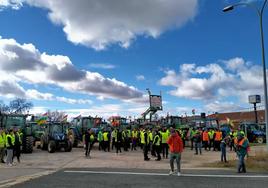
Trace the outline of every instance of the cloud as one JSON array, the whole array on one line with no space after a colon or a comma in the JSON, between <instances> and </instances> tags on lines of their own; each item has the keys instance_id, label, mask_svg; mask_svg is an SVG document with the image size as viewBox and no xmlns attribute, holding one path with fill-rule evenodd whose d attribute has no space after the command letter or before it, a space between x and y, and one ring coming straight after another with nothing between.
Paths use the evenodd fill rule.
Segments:
<instances>
[{"instance_id":1,"label":"cloud","mask_svg":"<svg viewBox=\"0 0 268 188\"><path fill-rule=\"evenodd\" d=\"M7 6L15 8L19 8L23 3L27 3L28 5L43 8L48 10L48 17L54 24L62 26L68 40L76 44L81 44L101 51L111 44L118 44L125 48L129 47L133 40L138 36L149 36L155 38L170 28L180 27L187 22L195 17L197 10L198 0L129 0L115 0L111 1L103 0L75 0L77 1L69 0L17 0L13 5L8 1L4 1L10 3L3 3L2 6Z\"/></svg>"},{"instance_id":2,"label":"cloud","mask_svg":"<svg viewBox=\"0 0 268 188\"><path fill-rule=\"evenodd\" d=\"M205 105L204 107L206 111L215 112L230 112L239 111L241 110L241 106L232 102L215 101L211 103Z\"/></svg>"},{"instance_id":3,"label":"cloud","mask_svg":"<svg viewBox=\"0 0 268 188\"><path fill-rule=\"evenodd\" d=\"M136 80L141 81L145 80L145 76L143 75L137 75L136 78Z\"/></svg>"},{"instance_id":4,"label":"cloud","mask_svg":"<svg viewBox=\"0 0 268 188\"><path fill-rule=\"evenodd\" d=\"M91 108L83 109L77 108L79 109L68 109L64 111L69 114L71 117L75 117L79 115L86 116L100 116L105 118L109 118L111 116L116 115L120 115L123 117L128 117L129 115L130 114L137 117L140 117L141 113L143 113L146 109L147 108L145 105L141 105L125 103L122 103L118 104L106 104L98 106L92 106Z\"/></svg>"},{"instance_id":5,"label":"cloud","mask_svg":"<svg viewBox=\"0 0 268 188\"><path fill-rule=\"evenodd\" d=\"M20 85L13 81L0 81L0 95L3 96L7 97L8 98L12 98L17 97L24 98L25 96L25 92L24 90Z\"/></svg>"},{"instance_id":6,"label":"cloud","mask_svg":"<svg viewBox=\"0 0 268 188\"><path fill-rule=\"evenodd\" d=\"M106 98L125 100L133 100L142 97L142 92L133 86L129 86L125 83L114 78L107 78L96 72L92 72L78 69L73 65L71 61L67 56L57 55L49 55L45 53L41 53L33 44L19 44L13 39L4 39L0 38L0 69L2 73L1 75L5 75L4 79L11 79L15 83L21 82L31 84L44 84L57 86L67 91L75 93L84 93L84 94L100 96Z\"/></svg>"},{"instance_id":7,"label":"cloud","mask_svg":"<svg viewBox=\"0 0 268 188\"><path fill-rule=\"evenodd\" d=\"M90 66L89 67L93 68L104 69L113 69L117 66L111 64L97 63L92 63L88 65Z\"/></svg>"},{"instance_id":8,"label":"cloud","mask_svg":"<svg viewBox=\"0 0 268 188\"><path fill-rule=\"evenodd\" d=\"M1 0L0 3L0 11L4 8L12 7L10 8L17 10L21 7L22 7L23 3L22 5L23 0Z\"/></svg>"},{"instance_id":9,"label":"cloud","mask_svg":"<svg viewBox=\"0 0 268 188\"><path fill-rule=\"evenodd\" d=\"M253 94L258 94L262 93L262 70L260 66L254 65L250 62L246 62L243 58L234 58L229 60L221 60L216 63L214 63L202 66L198 66L195 64L185 64L181 65L178 73L174 70L169 70L165 72L166 76L159 80L159 84L165 86L172 86L176 89L169 91L170 95L191 99L204 100L208 101L220 99L226 97L234 96L241 100L241 102L247 102L248 95Z\"/></svg>"}]
</instances>

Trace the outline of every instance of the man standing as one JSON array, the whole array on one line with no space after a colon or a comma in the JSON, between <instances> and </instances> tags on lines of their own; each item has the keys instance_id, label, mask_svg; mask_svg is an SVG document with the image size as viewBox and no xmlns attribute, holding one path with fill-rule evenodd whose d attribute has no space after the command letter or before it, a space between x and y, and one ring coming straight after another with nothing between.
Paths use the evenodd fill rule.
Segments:
<instances>
[{"instance_id":1,"label":"man standing","mask_svg":"<svg viewBox=\"0 0 268 188\"><path fill-rule=\"evenodd\" d=\"M148 152L150 145L149 133L149 129L147 128L144 134L144 142L145 142L143 147L145 148L143 148L144 154L144 159L145 161L149 161L150 159L148 156Z\"/></svg>"},{"instance_id":2,"label":"man standing","mask_svg":"<svg viewBox=\"0 0 268 188\"><path fill-rule=\"evenodd\" d=\"M122 131L118 129L117 130L117 134L115 138L116 153L117 155L120 150L120 154L122 151L121 151L122 137Z\"/></svg>"},{"instance_id":3,"label":"man standing","mask_svg":"<svg viewBox=\"0 0 268 188\"><path fill-rule=\"evenodd\" d=\"M208 146L209 142L209 136L207 128L203 133L202 136L202 141L204 145L205 150L207 151Z\"/></svg>"},{"instance_id":4,"label":"man standing","mask_svg":"<svg viewBox=\"0 0 268 188\"><path fill-rule=\"evenodd\" d=\"M201 137L202 133L201 128L198 129L200 130L196 130L194 135L193 136L193 140L195 144L195 155L198 155L198 150L200 155L202 154L202 135Z\"/></svg>"},{"instance_id":5,"label":"man standing","mask_svg":"<svg viewBox=\"0 0 268 188\"><path fill-rule=\"evenodd\" d=\"M13 161L12 160L13 156L13 152L15 140L15 137L12 129L11 128L6 136L6 142L7 154L7 158L6 163L8 166L12 166Z\"/></svg>"},{"instance_id":6,"label":"man standing","mask_svg":"<svg viewBox=\"0 0 268 188\"><path fill-rule=\"evenodd\" d=\"M99 149L100 150L104 149L103 148L103 135L102 130L99 130L98 135Z\"/></svg>"},{"instance_id":7,"label":"man standing","mask_svg":"<svg viewBox=\"0 0 268 188\"><path fill-rule=\"evenodd\" d=\"M176 160L177 168L177 175L180 176L181 174L181 154L183 150L183 143L181 138L174 129L171 129L171 136L168 138L167 143L169 145L170 151L170 164L171 170L169 174L171 175L175 173L174 170L174 160Z\"/></svg>"},{"instance_id":8,"label":"man standing","mask_svg":"<svg viewBox=\"0 0 268 188\"><path fill-rule=\"evenodd\" d=\"M16 155L17 159L17 162L20 163L20 158L21 152L22 138L23 140L22 135L22 133L21 135L17 129L14 129L14 137L15 135L14 149L13 157L12 161Z\"/></svg>"},{"instance_id":9,"label":"man standing","mask_svg":"<svg viewBox=\"0 0 268 188\"><path fill-rule=\"evenodd\" d=\"M91 150L90 146L91 148L90 143L90 130L89 128L85 134L85 147L86 153L85 151L85 156L88 157L90 156L90 148Z\"/></svg>"},{"instance_id":10,"label":"man standing","mask_svg":"<svg viewBox=\"0 0 268 188\"><path fill-rule=\"evenodd\" d=\"M131 150L134 150L132 149L136 150L136 148L138 137L138 132L135 128L132 132L132 146Z\"/></svg>"},{"instance_id":11,"label":"man standing","mask_svg":"<svg viewBox=\"0 0 268 188\"><path fill-rule=\"evenodd\" d=\"M163 158L168 158L168 147L167 140L169 136L169 132L167 131L165 127L164 127L161 133L161 137L162 151Z\"/></svg>"},{"instance_id":12,"label":"man standing","mask_svg":"<svg viewBox=\"0 0 268 188\"><path fill-rule=\"evenodd\" d=\"M111 134L112 142L112 150L113 150L115 146L116 148L115 144L115 140L117 136L117 130L114 128Z\"/></svg>"},{"instance_id":13,"label":"man standing","mask_svg":"<svg viewBox=\"0 0 268 188\"><path fill-rule=\"evenodd\" d=\"M153 141L153 150L156 151L157 155L157 157L156 161L160 161L161 160L161 156L160 154L161 150L160 141L160 135L157 129L155 132L155 135Z\"/></svg>"},{"instance_id":14,"label":"man standing","mask_svg":"<svg viewBox=\"0 0 268 188\"><path fill-rule=\"evenodd\" d=\"M235 141L235 143L237 154L239 160L238 163L238 167L237 172L240 173L246 173L246 168L245 164L244 159L247 154L247 150L249 146L249 142L247 138L242 133L238 133L237 138Z\"/></svg>"},{"instance_id":15,"label":"man standing","mask_svg":"<svg viewBox=\"0 0 268 188\"><path fill-rule=\"evenodd\" d=\"M1 127L0 130L0 162L2 163L6 163L4 162L5 150L5 136L4 131Z\"/></svg>"}]
</instances>

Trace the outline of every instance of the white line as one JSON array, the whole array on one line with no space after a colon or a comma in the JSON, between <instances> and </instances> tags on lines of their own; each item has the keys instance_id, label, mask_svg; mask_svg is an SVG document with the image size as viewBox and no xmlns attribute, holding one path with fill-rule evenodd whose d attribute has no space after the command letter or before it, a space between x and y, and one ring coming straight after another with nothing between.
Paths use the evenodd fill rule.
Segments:
<instances>
[{"instance_id":1,"label":"white line","mask_svg":"<svg viewBox=\"0 0 268 188\"><path fill-rule=\"evenodd\" d=\"M66 170L68 171L64 171L64 173L75 173L92 174L110 174L127 175L139 175L156 176L169 176L169 174L157 173L148 173L130 172L114 172L96 171L78 171ZM180 176L187 177L211 177L232 178L268 178L268 175L220 175L198 174L183 174Z\"/></svg>"}]
</instances>

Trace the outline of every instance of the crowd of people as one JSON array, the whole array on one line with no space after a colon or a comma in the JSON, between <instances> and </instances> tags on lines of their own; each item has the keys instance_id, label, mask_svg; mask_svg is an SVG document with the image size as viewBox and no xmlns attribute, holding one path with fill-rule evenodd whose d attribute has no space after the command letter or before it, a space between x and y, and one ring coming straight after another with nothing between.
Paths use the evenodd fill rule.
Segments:
<instances>
[{"instance_id":1,"label":"crowd of people","mask_svg":"<svg viewBox=\"0 0 268 188\"><path fill-rule=\"evenodd\" d=\"M115 128L109 132L107 129L101 130L97 133L97 140L99 144L99 149L108 152L115 149L116 154L121 153L123 151L137 150L139 146L143 152L144 161L150 161L149 154L157 161L159 161L164 158L168 158L170 152L172 152L172 148L168 141L172 136L172 131L175 131L181 141L182 142L176 145L181 145L180 153L185 146L187 140L189 141L191 150L195 151L195 155L202 154L202 149L209 151L217 151L221 152L220 158L222 162L227 162L227 158L226 156L228 146L232 152L233 149L237 154L239 161L238 172L246 172L244 159L249 150L249 143L243 131L232 131L228 133L220 131L219 129L205 128L178 129L162 127L163 128L157 128L149 129L151 128L129 129L123 129ZM94 143L94 132L89 129L85 140L86 156ZM174 155L170 155L170 164L173 164L174 159L180 161L180 155L175 154L175 159Z\"/></svg>"},{"instance_id":2,"label":"crowd of people","mask_svg":"<svg viewBox=\"0 0 268 188\"><path fill-rule=\"evenodd\" d=\"M17 158L17 162L20 163L21 150L22 144L23 134L19 129L15 128L11 128L7 130L0 128L0 161L1 163L5 163L6 165L11 166L16 165L16 164L14 161L15 156ZM6 158L6 160L3 159Z\"/></svg>"},{"instance_id":3,"label":"crowd of people","mask_svg":"<svg viewBox=\"0 0 268 188\"><path fill-rule=\"evenodd\" d=\"M88 129L84 136L85 155L90 158L90 153L93 146L96 141L98 142L98 149L107 152L114 150L116 154L140 149L143 151L143 157L144 161L148 161L152 158L148 156L154 157L156 161L169 158L170 160L171 174L174 173L174 160L176 160L177 166L177 173L180 174L180 165L181 153L187 141L189 141L191 150L195 150L194 155L202 154L202 150L211 151L219 151L222 153L220 158L222 162L227 162L226 154L227 152L227 147L229 147L231 152L233 150L237 153L238 161L238 167L237 171L240 173L245 173L246 169L244 159L249 150L249 143L243 131L232 131L229 133L223 132L218 129L204 129L200 128L182 129L178 129L162 127L163 128L155 128L123 129L115 128L112 130L104 129L98 131L97 136L92 129ZM0 127L0 162L10 166L15 165L14 159L16 156L18 164L20 163L21 147L22 147L23 133L17 128L5 130Z\"/></svg>"}]
</instances>

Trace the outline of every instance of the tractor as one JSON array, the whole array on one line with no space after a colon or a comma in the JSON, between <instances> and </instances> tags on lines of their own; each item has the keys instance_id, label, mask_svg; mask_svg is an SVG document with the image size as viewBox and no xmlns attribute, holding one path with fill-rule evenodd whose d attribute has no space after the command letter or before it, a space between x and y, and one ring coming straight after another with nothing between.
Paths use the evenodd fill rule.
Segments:
<instances>
[{"instance_id":1,"label":"tractor","mask_svg":"<svg viewBox=\"0 0 268 188\"><path fill-rule=\"evenodd\" d=\"M0 127L1 127L7 130L13 128L15 128L21 131L22 131L23 135L22 142L22 151L25 153L32 153L33 149L33 142L34 142L32 126L31 125L26 123L26 119L28 115L18 114L10 114L0 113Z\"/></svg>"},{"instance_id":2,"label":"tractor","mask_svg":"<svg viewBox=\"0 0 268 188\"><path fill-rule=\"evenodd\" d=\"M54 153L56 150L60 150L63 147L65 152L69 152L72 150L72 146L71 142L68 137L66 133L67 127L64 123L56 122L49 122L49 123L45 125L45 129L44 133L41 137L40 146L42 150L46 150L50 153Z\"/></svg>"}]
</instances>

